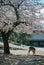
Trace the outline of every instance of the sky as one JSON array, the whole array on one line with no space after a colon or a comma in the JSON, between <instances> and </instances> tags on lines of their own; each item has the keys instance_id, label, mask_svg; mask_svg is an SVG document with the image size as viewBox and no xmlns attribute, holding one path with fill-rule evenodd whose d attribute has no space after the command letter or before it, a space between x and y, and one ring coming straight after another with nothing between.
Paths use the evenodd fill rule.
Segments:
<instances>
[{"instance_id":1,"label":"sky","mask_svg":"<svg viewBox=\"0 0 44 65\"><path fill-rule=\"evenodd\" d=\"M39 2L44 4L44 0L39 0Z\"/></svg>"}]
</instances>

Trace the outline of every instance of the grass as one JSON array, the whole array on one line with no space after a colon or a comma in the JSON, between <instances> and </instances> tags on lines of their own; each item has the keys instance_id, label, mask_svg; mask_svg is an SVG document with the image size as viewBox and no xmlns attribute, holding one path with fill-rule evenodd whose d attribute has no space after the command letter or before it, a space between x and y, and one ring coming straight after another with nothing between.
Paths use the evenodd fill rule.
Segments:
<instances>
[{"instance_id":1,"label":"grass","mask_svg":"<svg viewBox=\"0 0 44 65\"><path fill-rule=\"evenodd\" d=\"M11 50L24 50L26 49L18 48L14 48L10 47Z\"/></svg>"}]
</instances>

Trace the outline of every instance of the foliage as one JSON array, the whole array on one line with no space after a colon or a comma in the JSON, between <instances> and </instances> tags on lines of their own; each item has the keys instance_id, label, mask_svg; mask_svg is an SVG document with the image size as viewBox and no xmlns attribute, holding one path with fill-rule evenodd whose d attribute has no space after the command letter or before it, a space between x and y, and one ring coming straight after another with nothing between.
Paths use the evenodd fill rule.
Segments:
<instances>
[{"instance_id":1,"label":"foliage","mask_svg":"<svg viewBox=\"0 0 44 65\"><path fill-rule=\"evenodd\" d=\"M13 32L11 36L9 38L9 42L13 43L11 44L21 45L21 44L29 46L33 46L40 47L44 47L44 43L42 42L38 42L34 41L36 42L32 41L34 40L30 41L32 39L33 35L27 34L22 32L18 33L17 32Z\"/></svg>"},{"instance_id":2,"label":"foliage","mask_svg":"<svg viewBox=\"0 0 44 65\"><path fill-rule=\"evenodd\" d=\"M9 38L9 42L12 41L15 43L16 41L16 44L24 44L28 42L28 40L30 40L32 36L30 34L22 33L24 32L17 33L16 32L12 33L12 34Z\"/></svg>"}]
</instances>

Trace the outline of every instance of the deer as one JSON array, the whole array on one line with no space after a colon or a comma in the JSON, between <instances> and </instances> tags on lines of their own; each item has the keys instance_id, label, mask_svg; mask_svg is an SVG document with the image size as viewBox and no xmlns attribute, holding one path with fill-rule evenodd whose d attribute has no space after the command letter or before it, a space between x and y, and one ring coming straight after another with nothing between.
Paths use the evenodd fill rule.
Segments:
<instances>
[{"instance_id":1,"label":"deer","mask_svg":"<svg viewBox=\"0 0 44 65\"><path fill-rule=\"evenodd\" d=\"M29 47L28 54L32 51L33 53L34 56L35 54L35 48L33 47Z\"/></svg>"}]
</instances>

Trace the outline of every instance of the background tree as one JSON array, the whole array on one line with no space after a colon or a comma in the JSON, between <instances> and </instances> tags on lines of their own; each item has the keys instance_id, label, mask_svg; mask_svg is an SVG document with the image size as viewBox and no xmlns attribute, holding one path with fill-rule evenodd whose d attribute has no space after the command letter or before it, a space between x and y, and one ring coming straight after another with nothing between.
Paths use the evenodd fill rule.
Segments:
<instances>
[{"instance_id":1,"label":"background tree","mask_svg":"<svg viewBox=\"0 0 44 65\"><path fill-rule=\"evenodd\" d=\"M21 33L14 32L10 35L9 40L9 42L12 43L13 41L13 44L19 45L24 44L24 46L27 42L27 45L29 41L32 37L32 35L26 33L20 32Z\"/></svg>"}]
</instances>

